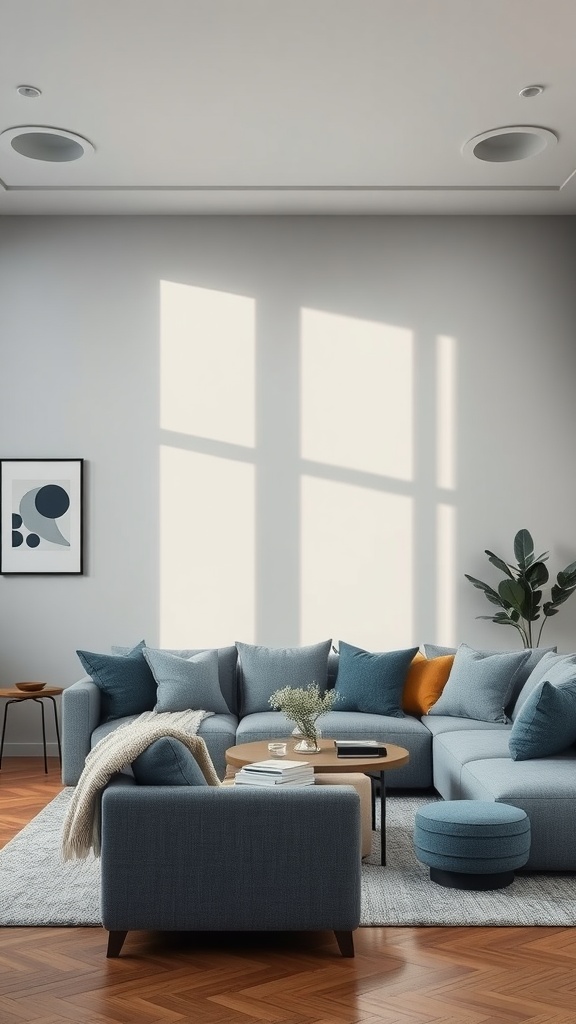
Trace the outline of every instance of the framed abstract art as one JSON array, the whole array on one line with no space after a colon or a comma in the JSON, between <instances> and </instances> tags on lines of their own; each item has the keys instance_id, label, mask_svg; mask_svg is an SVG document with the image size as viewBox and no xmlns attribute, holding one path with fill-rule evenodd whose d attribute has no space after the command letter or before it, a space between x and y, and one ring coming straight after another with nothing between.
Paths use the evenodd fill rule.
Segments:
<instances>
[{"instance_id":1,"label":"framed abstract art","mask_svg":"<svg viewBox=\"0 0 576 1024\"><path fill-rule=\"evenodd\" d=\"M27 574L83 574L83 459L2 459L0 463L0 573L4 575Z\"/></svg>"}]
</instances>

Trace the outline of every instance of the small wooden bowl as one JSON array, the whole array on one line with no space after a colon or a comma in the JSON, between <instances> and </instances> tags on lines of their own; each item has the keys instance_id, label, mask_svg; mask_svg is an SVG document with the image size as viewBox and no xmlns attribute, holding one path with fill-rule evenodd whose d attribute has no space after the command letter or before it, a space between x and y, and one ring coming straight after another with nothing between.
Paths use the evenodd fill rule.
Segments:
<instances>
[{"instance_id":1,"label":"small wooden bowl","mask_svg":"<svg viewBox=\"0 0 576 1024\"><path fill-rule=\"evenodd\" d=\"M42 682L19 682L15 684L18 689L24 692L36 692L42 690L46 684Z\"/></svg>"}]
</instances>

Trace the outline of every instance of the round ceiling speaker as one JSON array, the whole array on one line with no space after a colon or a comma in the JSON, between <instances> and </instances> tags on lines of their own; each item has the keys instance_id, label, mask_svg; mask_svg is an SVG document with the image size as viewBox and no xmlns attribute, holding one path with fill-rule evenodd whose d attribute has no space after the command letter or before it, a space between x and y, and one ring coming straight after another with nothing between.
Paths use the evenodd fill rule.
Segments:
<instances>
[{"instance_id":1,"label":"round ceiling speaker","mask_svg":"<svg viewBox=\"0 0 576 1024\"><path fill-rule=\"evenodd\" d=\"M83 137L63 129L45 126L19 126L7 129L0 134L0 144L2 148L7 149L29 159L59 163L75 161L86 155L94 152L94 147L90 141Z\"/></svg>"},{"instance_id":2,"label":"round ceiling speaker","mask_svg":"<svg viewBox=\"0 0 576 1024\"><path fill-rule=\"evenodd\" d=\"M557 139L555 133L548 129L532 126L511 126L491 130L478 135L466 142L462 148L463 154L475 160L491 163L501 163L518 161L527 159L540 153L550 145L556 145Z\"/></svg>"}]
</instances>

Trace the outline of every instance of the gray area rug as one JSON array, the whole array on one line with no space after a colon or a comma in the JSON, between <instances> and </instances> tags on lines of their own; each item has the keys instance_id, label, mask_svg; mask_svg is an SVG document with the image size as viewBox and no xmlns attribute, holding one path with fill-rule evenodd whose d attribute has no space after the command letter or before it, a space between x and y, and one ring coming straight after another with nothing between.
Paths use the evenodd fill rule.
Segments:
<instances>
[{"instance_id":1,"label":"gray area rug","mask_svg":"<svg viewBox=\"0 0 576 1024\"><path fill-rule=\"evenodd\" d=\"M415 859L412 842L414 815L418 807L430 802L430 798L389 796L387 803L387 867L379 865L379 833L375 836L373 852L362 868L362 926L483 926L574 926L576 922L576 874L519 874L511 887L494 892L478 893L445 889L429 881L428 870ZM61 793L0 852L0 926L99 926L99 861L92 857L84 861L62 863L59 854L60 834L66 808L73 790L68 788Z\"/></svg>"}]
</instances>

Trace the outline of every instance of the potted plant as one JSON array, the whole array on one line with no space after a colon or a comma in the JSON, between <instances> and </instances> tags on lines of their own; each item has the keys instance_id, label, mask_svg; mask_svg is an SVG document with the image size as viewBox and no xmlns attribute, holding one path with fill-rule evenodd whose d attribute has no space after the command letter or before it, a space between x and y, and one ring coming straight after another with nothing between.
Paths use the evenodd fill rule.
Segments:
<instances>
[{"instance_id":1,"label":"potted plant","mask_svg":"<svg viewBox=\"0 0 576 1024\"><path fill-rule=\"evenodd\" d=\"M322 695L317 684L313 683L304 688L294 688L287 686L274 692L269 699L269 703L274 709L282 711L285 715L295 723L297 732L303 738L295 746L294 750L302 752L311 753L320 751L319 743L320 731L316 725L317 717L331 710L339 695L333 690L328 690Z\"/></svg>"},{"instance_id":2,"label":"potted plant","mask_svg":"<svg viewBox=\"0 0 576 1024\"><path fill-rule=\"evenodd\" d=\"M557 574L556 581L551 588L550 599L542 604L542 587L549 581L549 573L544 563L548 558L548 552L535 556L532 536L527 529L522 529L515 535L514 544L515 565L507 562L489 550L485 551L490 563L506 575L496 589L470 575L464 575L475 587L483 591L488 601L502 609L493 615L483 615L476 618L487 619L501 625L513 626L520 634L525 648L538 647L544 626L549 618L557 614L560 605L567 601L576 588L576 560ZM539 620L541 611L543 616L535 644L532 624Z\"/></svg>"}]
</instances>

